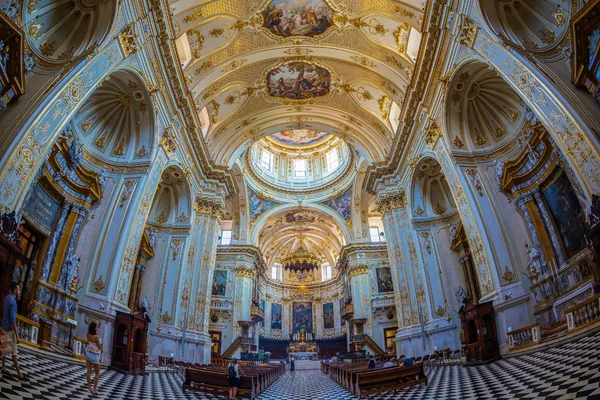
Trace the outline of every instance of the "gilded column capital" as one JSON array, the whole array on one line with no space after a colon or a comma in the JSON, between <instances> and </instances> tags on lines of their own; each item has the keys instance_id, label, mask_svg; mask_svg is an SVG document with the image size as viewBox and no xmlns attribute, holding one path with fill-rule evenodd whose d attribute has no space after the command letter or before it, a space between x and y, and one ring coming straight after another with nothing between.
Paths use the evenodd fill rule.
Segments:
<instances>
[{"instance_id":1,"label":"gilded column capital","mask_svg":"<svg viewBox=\"0 0 600 400\"><path fill-rule=\"evenodd\" d=\"M368 273L368 265L364 264L359 264L349 267L347 272L348 276L352 277L357 275L366 274Z\"/></svg>"},{"instance_id":2,"label":"gilded column capital","mask_svg":"<svg viewBox=\"0 0 600 400\"><path fill-rule=\"evenodd\" d=\"M205 196L197 195L195 203L194 208L198 213L203 214L209 215L215 218L222 219L224 215L224 207L221 203L214 199Z\"/></svg>"},{"instance_id":3,"label":"gilded column capital","mask_svg":"<svg viewBox=\"0 0 600 400\"><path fill-rule=\"evenodd\" d=\"M404 190L395 193L385 194L378 198L377 203L377 210L383 214L391 211L395 209L402 209L407 205L407 201L406 196Z\"/></svg>"},{"instance_id":4,"label":"gilded column capital","mask_svg":"<svg viewBox=\"0 0 600 400\"><path fill-rule=\"evenodd\" d=\"M235 268L236 276L248 277L249 278L254 278L254 270L242 267Z\"/></svg>"}]
</instances>

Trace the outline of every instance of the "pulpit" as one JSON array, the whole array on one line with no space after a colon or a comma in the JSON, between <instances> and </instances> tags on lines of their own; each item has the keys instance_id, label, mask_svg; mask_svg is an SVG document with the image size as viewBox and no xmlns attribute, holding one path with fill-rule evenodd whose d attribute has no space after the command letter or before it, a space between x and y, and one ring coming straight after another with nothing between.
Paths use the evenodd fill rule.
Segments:
<instances>
[{"instance_id":1,"label":"pulpit","mask_svg":"<svg viewBox=\"0 0 600 400\"><path fill-rule=\"evenodd\" d=\"M461 308L460 316L464 335L464 346L467 363L482 363L491 361L500 357L494 311L491 301L475 305L468 303Z\"/></svg>"},{"instance_id":2,"label":"pulpit","mask_svg":"<svg viewBox=\"0 0 600 400\"><path fill-rule=\"evenodd\" d=\"M126 374L143 375L148 374L145 372L147 340L148 322L141 314L130 314L121 312L117 312L114 328L114 335L111 366L110 368Z\"/></svg>"}]
</instances>

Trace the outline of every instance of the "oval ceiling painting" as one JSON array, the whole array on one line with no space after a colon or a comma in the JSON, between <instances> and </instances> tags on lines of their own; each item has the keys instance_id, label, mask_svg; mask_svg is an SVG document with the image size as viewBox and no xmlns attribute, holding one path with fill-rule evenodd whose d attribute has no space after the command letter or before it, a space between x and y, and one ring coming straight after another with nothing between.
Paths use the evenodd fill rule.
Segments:
<instances>
[{"instance_id":1,"label":"oval ceiling painting","mask_svg":"<svg viewBox=\"0 0 600 400\"><path fill-rule=\"evenodd\" d=\"M329 133L307 129L298 129L296 130L286 130L272 134L269 138L278 142L281 144L289 146L307 146L319 143L326 138L329 137Z\"/></svg>"},{"instance_id":2,"label":"oval ceiling painting","mask_svg":"<svg viewBox=\"0 0 600 400\"><path fill-rule=\"evenodd\" d=\"M303 100L327 95L329 92L331 77L330 72L324 68L305 62L292 62L278 67L270 71L267 76L268 94L273 97L295 100Z\"/></svg>"},{"instance_id":3,"label":"oval ceiling painting","mask_svg":"<svg viewBox=\"0 0 600 400\"><path fill-rule=\"evenodd\" d=\"M333 17L333 11L324 0L273 0L262 13L264 21L263 26L274 34L281 37L300 36L305 36L312 37L323 33L332 25Z\"/></svg>"}]
</instances>

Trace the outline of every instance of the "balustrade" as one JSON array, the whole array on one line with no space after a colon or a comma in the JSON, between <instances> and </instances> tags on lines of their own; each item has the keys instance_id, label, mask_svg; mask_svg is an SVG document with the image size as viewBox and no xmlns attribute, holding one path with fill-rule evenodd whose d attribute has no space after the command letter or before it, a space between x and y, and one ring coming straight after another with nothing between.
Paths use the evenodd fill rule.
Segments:
<instances>
[{"instance_id":1,"label":"balustrade","mask_svg":"<svg viewBox=\"0 0 600 400\"><path fill-rule=\"evenodd\" d=\"M21 315L17 315L17 335L19 339L20 343L30 346L30 347L39 348L38 343L38 336L40 324L36 322L24 317Z\"/></svg>"},{"instance_id":2,"label":"balustrade","mask_svg":"<svg viewBox=\"0 0 600 400\"><path fill-rule=\"evenodd\" d=\"M579 330L600 322L600 294L598 294L583 302L572 307L565 311L567 318L568 333L572 333Z\"/></svg>"},{"instance_id":3,"label":"balustrade","mask_svg":"<svg viewBox=\"0 0 600 400\"><path fill-rule=\"evenodd\" d=\"M508 339L509 351L512 351L531 346L539 344L541 339L540 334L540 330L539 323L536 323L507 333Z\"/></svg>"},{"instance_id":4,"label":"balustrade","mask_svg":"<svg viewBox=\"0 0 600 400\"><path fill-rule=\"evenodd\" d=\"M73 357L77 358L82 360L85 359L85 353L87 349L88 341L85 339L75 336L74 335L73 342Z\"/></svg>"},{"instance_id":5,"label":"balustrade","mask_svg":"<svg viewBox=\"0 0 600 400\"><path fill-rule=\"evenodd\" d=\"M348 320L353 318L354 312L353 305L351 302L350 304L346 304L342 307L341 318L344 319Z\"/></svg>"}]
</instances>

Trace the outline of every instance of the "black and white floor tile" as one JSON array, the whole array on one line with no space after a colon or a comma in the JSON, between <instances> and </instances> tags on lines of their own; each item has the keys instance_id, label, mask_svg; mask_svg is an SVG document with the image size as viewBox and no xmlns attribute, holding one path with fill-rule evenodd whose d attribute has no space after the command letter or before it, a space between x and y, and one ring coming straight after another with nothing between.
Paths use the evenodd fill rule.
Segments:
<instances>
[{"instance_id":1,"label":"black and white floor tile","mask_svg":"<svg viewBox=\"0 0 600 400\"><path fill-rule=\"evenodd\" d=\"M600 399L600 332L573 343L536 353L504 360L485 366L463 368L459 366L436 367L427 369L430 384L367 397L374 400L409 399L546 399L550 400L577 399ZM13 369L12 376L0 376L0 399L112 399L224 399L217 396L208 396L197 393L183 393L181 388L183 376L175 373L156 372L144 377L127 376L111 371L103 370L100 379L100 395L93 395L86 390L84 366L55 361L30 354L21 353L19 357L24 371L29 377L29 382L22 382L16 379ZM297 372L288 372L260 396L259 400L349 400L355 398L320 372L318 362L298 362Z\"/></svg>"}]
</instances>

